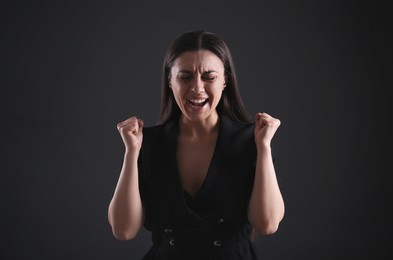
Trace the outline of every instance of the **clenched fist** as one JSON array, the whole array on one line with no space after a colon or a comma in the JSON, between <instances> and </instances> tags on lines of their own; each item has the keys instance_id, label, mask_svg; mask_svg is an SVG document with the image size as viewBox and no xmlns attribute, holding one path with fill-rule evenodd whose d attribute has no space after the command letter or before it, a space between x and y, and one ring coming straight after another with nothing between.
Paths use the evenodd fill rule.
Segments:
<instances>
[{"instance_id":1,"label":"clenched fist","mask_svg":"<svg viewBox=\"0 0 393 260\"><path fill-rule=\"evenodd\" d=\"M139 151L141 147L143 138L143 134L142 131L144 123L143 120L139 119L134 116L130 118L129 118L124 121L117 124L117 128L123 140L126 150L130 151L134 150L135 151Z\"/></svg>"},{"instance_id":2,"label":"clenched fist","mask_svg":"<svg viewBox=\"0 0 393 260\"><path fill-rule=\"evenodd\" d=\"M270 146L271 141L276 131L280 125L281 123L279 119L274 118L268 114L266 113L257 113L255 117L255 125L254 134L255 140L257 147L266 146Z\"/></svg>"}]
</instances>

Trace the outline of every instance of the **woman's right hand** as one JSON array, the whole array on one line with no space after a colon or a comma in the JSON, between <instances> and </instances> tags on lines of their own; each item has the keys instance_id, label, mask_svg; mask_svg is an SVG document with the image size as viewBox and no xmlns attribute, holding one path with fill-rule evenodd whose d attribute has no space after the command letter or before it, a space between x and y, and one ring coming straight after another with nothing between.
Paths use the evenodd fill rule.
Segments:
<instances>
[{"instance_id":1,"label":"woman's right hand","mask_svg":"<svg viewBox=\"0 0 393 260\"><path fill-rule=\"evenodd\" d=\"M127 151L139 151L142 145L143 134L142 131L144 123L143 120L139 119L134 116L132 117L127 119L117 124L117 128L121 136Z\"/></svg>"}]
</instances>

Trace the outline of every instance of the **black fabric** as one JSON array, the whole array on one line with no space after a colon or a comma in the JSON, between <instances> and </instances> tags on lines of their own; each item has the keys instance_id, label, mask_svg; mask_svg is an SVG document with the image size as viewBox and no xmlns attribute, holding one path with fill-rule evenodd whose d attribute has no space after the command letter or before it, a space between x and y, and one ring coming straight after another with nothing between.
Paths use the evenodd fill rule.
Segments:
<instances>
[{"instance_id":1,"label":"black fabric","mask_svg":"<svg viewBox=\"0 0 393 260\"><path fill-rule=\"evenodd\" d=\"M176 155L178 128L178 121L173 121L159 126L143 128L144 135L142 147L138 161L140 192L145 211L145 227L152 232L153 245L143 260L201 259L252 260L257 259L252 243L249 239L250 227L247 216L247 208L253 185L255 172L256 150L254 138L254 124L233 122L228 116L220 116L218 134L214 153L204 182L194 199L182 189L178 169Z\"/></svg>"}]
</instances>

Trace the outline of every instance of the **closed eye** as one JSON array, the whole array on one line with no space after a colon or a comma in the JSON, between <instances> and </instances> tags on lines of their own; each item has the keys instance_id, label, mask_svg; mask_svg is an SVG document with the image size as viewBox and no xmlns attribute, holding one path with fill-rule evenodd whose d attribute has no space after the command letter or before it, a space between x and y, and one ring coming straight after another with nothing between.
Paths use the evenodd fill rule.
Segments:
<instances>
[{"instance_id":1,"label":"closed eye","mask_svg":"<svg viewBox=\"0 0 393 260\"><path fill-rule=\"evenodd\" d=\"M209 81L213 81L218 77L214 76L206 76L202 78L204 80Z\"/></svg>"},{"instance_id":2,"label":"closed eye","mask_svg":"<svg viewBox=\"0 0 393 260\"><path fill-rule=\"evenodd\" d=\"M185 74L187 75L178 75L178 77L180 80L187 81L192 79L192 76L190 75Z\"/></svg>"}]
</instances>

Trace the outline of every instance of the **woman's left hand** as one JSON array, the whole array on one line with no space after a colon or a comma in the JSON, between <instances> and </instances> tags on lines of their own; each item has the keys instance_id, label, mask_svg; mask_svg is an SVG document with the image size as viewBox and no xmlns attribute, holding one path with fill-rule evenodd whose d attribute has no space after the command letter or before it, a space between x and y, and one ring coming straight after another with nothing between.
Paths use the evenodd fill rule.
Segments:
<instances>
[{"instance_id":1,"label":"woman's left hand","mask_svg":"<svg viewBox=\"0 0 393 260\"><path fill-rule=\"evenodd\" d=\"M273 137L281 122L279 119L273 117L266 113L257 113L255 117L255 125L254 134L255 140L257 147L263 146L267 146L270 147L270 144Z\"/></svg>"}]
</instances>

